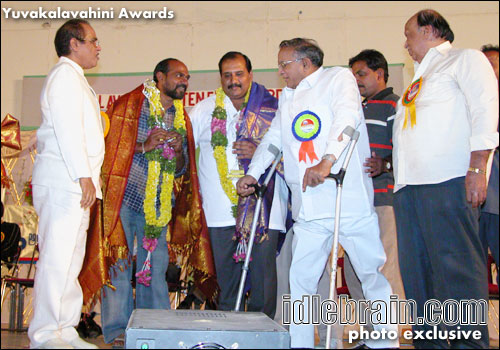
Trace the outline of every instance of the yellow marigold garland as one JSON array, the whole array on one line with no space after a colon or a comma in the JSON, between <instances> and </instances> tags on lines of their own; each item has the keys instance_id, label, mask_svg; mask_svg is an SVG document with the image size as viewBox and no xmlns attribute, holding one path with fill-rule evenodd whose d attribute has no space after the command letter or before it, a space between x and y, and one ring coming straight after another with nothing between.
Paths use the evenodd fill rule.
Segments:
<instances>
[{"instance_id":1,"label":"yellow marigold garland","mask_svg":"<svg viewBox=\"0 0 500 350\"><path fill-rule=\"evenodd\" d=\"M173 186L173 174L165 171L162 172L162 182L160 196L160 217L157 219L155 203L161 168L161 164L157 161L152 160L148 164L148 176L147 180L144 204L144 208L146 223L150 225L163 228L170 222L171 216L171 202Z\"/></svg>"},{"instance_id":2,"label":"yellow marigold garland","mask_svg":"<svg viewBox=\"0 0 500 350\"><path fill-rule=\"evenodd\" d=\"M148 175L146 184L144 204L145 222L146 220L145 232L143 242L143 248L148 250L148 255L140 272L136 274L138 283L149 286L151 278L151 254L155 249L157 244L157 240L163 229L170 222L172 215L172 196L173 190L174 174L176 167L175 151L166 143L163 147L156 148L146 153L146 157L148 160ZM160 96L160 92L153 80L148 79L144 84L144 88L143 92L150 104L150 116L148 121L148 125L151 130L160 127L164 109L161 103ZM186 127L182 100L174 100L174 106L176 111L173 124L176 131L184 137L186 134ZM157 216L156 205L157 192L160 176L162 177L162 183L160 191L160 217Z\"/></svg>"},{"instance_id":3,"label":"yellow marigold garland","mask_svg":"<svg viewBox=\"0 0 500 350\"><path fill-rule=\"evenodd\" d=\"M221 185L224 191L231 203L232 207L232 214L235 218L237 215L237 210L238 196L234 185L231 179L228 175L228 169L226 152L226 148L228 143L227 136L227 131L226 127L227 115L224 104L225 95L224 91L221 87L216 90L216 95L215 108L212 114L211 129L212 137L211 142L214 152L214 156L216 163ZM251 89L251 85L250 85L246 94L244 102L241 108L242 109L247 105Z\"/></svg>"},{"instance_id":4,"label":"yellow marigold garland","mask_svg":"<svg viewBox=\"0 0 500 350\"><path fill-rule=\"evenodd\" d=\"M219 173L221 185L224 191L228 197L232 205L237 205L238 199L237 191L233 183L228 175L228 169L226 153L226 148L222 146L216 146L214 149L214 157L216 161L218 173Z\"/></svg>"},{"instance_id":5,"label":"yellow marigold garland","mask_svg":"<svg viewBox=\"0 0 500 350\"><path fill-rule=\"evenodd\" d=\"M174 120L174 127L178 133L179 133L184 137L186 133L186 125L184 115L184 110L183 101L179 99L180 100L174 100L173 102L176 112Z\"/></svg>"}]
</instances>

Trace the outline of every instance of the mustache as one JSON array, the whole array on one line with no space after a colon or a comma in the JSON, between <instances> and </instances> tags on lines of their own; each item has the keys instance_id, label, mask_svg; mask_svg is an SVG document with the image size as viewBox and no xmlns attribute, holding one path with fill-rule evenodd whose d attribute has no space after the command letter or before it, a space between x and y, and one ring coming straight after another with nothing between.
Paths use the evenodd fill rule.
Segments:
<instances>
[{"instance_id":1,"label":"mustache","mask_svg":"<svg viewBox=\"0 0 500 350\"><path fill-rule=\"evenodd\" d=\"M232 87L237 87L241 88L243 86L240 84L234 83L236 84L232 84L227 87L230 89L234 88Z\"/></svg>"},{"instance_id":2,"label":"mustache","mask_svg":"<svg viewBox=\"0 0 500 350\"><path fill-rule=\"evenodd\" d=\"M186 90L187 90L187 85L185 84L177 84L175 89L177 89L181 87L185 88L183 89Z\"/></svg>"},{"instance_id":3,"label":"mustache","mask_svg":"<svg viewBox=\"0 0 500 350\"><path fill-rule=\"evenodd\" d=\"M365 86L361 84L358 84L358 88L364 88Z\"/></svg>"}]
</instances>

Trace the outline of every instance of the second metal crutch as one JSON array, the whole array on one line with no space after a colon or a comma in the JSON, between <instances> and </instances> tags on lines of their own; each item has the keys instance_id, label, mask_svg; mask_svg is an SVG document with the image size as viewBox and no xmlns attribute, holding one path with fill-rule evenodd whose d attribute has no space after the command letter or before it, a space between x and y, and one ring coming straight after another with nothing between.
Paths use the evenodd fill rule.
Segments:
<instances>
[{"instance_id":1,"label":"second metal crutch","mask_svg":"<svg viewBox=\"0 0 500 350\"><path fill-rule=\"evenodd\" d=\"M331 254L331 270L330 283L329 300L333 300L336 286L336 279L337 261L338 249L339 233L340 213L341 197L344 177L352 154L360 133L348 125L344 130L343 133L351 138L348 146L347 153L341 168L337 174L329 174L327 178L333 178L336 182L337 188L335 212L333 246ZM327 324L326 349L331 349L331 342L332 324Z\"/></svg>"},{"instance_id":2,"label":"second metal crutch","mask_svg":"<svg viewBox=\"0 0 500 350\"><path fill-rule=\"evenodd\" d=\"M258 199L256 203L254 215L252 223L248 246L242 271L242 275L240 281L236 303L234 311L239 311L247 274L256 231L261 208L262 204L262 199L265 192L268 184L271 178L275 171L277 165L281 159L281 153L278 148L271 144L268 149L275 157L273 163L269 172L264 182L261 186L255 185L256 190L255 193Z\"/></svg>"}]
</instances>

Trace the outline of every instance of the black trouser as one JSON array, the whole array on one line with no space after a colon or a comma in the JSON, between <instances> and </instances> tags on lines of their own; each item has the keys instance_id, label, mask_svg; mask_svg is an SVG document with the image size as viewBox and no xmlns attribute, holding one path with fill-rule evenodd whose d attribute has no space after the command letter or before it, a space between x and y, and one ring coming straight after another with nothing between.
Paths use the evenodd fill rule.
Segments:
<instances>
[{"instance_id":1,"label":"black trouser","mask_svg":"<svg viewBox=\"0 0 500 350\"><path fill-rule=\"evenodd\" d=\"M500 263L499 250L499 215L485 212L482 212L480 218L480 236L483 243L486 256L488 255L488 248L491 250L495 263L497 267L497 271ZM499 283L499 274L497 273L497 286Z\"/></svg>"},{"instance_id":2,"label":"black trouser","mask_svg":"<svg viewBox=\"0 0 500 350\"><path fill-rule=\"evenodd\" d=\"M276 311L277 289L276 262L276 254L279 231L273 230L269 230L268 234L269 238L261 243L254 243L252 251L252 259L249 266L249 275L251 286L250 297L248 303L248 311L256 311L263 312L273 319ZM238 242L232 239L235 232L235 226L228 227L213 227L209 228L210 239L212 247L218 282L220 289L218 308L220 310L234 310L240 281L243 262L235 263L233 256L236 250Z\"/></svg>"},{"instance_id":3,"label":"black trouser","mask_svg":"<svg viewBox=\"0 0 500 350\"><path fill-rule=\"evenodd\" d=\"M465 177L460 177L439 184L406 186L394 194L394 207L397 225L399 261L406 297L417 301L417 316L424 317L424 303L431 298L442 302L450 299L459 301L465 299L488 300L486 260L479 236L479 209L473 209L466 200L465 189ZM458 324L454 326L447 326L440 324L440 329L445 330L457 329L460 325L460 330L469 331L480 330L482 336L480 340L469 339L465 340L421 340L414 342L415 348L488 348L489 340L487 325L472 325ZM433 330L431 325L413 326L415 330Z\"/></svg>"}]
</instances>

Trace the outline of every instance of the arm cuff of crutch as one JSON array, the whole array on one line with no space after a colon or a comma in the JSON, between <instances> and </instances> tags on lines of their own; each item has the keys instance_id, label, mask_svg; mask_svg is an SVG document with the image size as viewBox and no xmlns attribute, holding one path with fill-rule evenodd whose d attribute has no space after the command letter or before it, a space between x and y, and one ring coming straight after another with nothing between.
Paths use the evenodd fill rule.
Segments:
<instances>
[{"instance_id":1,"label":"arm cuff of crutch","mask_svg":"<svg viewBox=\"0 0 500 350\"><path fill-rule=\"evenodd\" d=\"M335 141L328 143L325 152L325 154L330 155L334 155L335 159L339 159L339 158L342 153L342 152L348 143L343 141L341 142ZM344 134L344 138L347 138L346 134L345 136Z\"/></svg>"}]
</instances>

